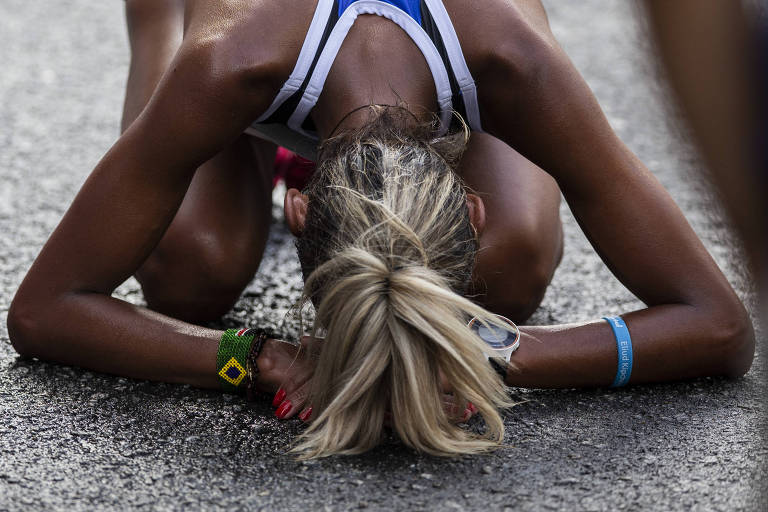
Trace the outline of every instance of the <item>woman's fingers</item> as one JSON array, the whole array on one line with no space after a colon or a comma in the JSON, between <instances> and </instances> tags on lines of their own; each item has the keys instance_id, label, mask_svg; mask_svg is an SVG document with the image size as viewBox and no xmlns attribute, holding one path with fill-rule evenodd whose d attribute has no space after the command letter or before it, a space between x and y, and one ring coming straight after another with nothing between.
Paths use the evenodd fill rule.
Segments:
<instances>
[{"instance_id":1,"label":"woman's fingers","mask_svg":"<svg viewBox=\"0 0 768 512\"><path fill-rule=\"evenodd\" d=\"M439 370L439 380L441 389L444 393L449 394L453 393L453 390L449 380L441 370Z\"/></svg>"},{"instance_id":2,"label":"woman's fingers","mask_svg":"<svg viewBox=\"0 0 768 512\"><path fill-rule=\"evenodd\" d=\"M312 414L312 408L306 404L309 393L312 374L314 370L314 361L313 356L319 348L319 340L309 336L303 336L300 340L299 350L286 368L283 382L274 397L272 405L276 408L275 415L280 419L288 419L297 415L304 421L308 421Z\"/></svg>"},{"instance_id":3,"label":"woman's fingers","mask_svg":"<svg viewBox=\"0 0 768 512\"><path fill-rule=\"evenodd\" d=\"M443 398L443 404L446 412L451 418L456 418L461 422L465 422L474 415L477 411L474 405L469 402L465 406L460 406L456 403L452 387L449 380L443 372L439 369L439 379L442 392L444 393Z\"/></svg>"},{"instance_id":4,"label":"woman's fingers","mask_svg":"<svg viewBox=\"0 0 768 512\"><path fill-rule=\"evenodd\" d=\"M443 397L443 403L444 409L448 415L448 416L456 419L461 422L467 422L477 411L477 409L471 402L467 402L466 405L461 406L457 404L453 395L444 394Z\"/></svg>"},{"instance_id":5,"label":"woman's fingers","mask_svg":"<svg viewBox=\"0 0 768 512\"><path fill-rule=\"evenodd\" d=\"M466 411L466 407L460 407L456 402L453 396L445 394L442 401L444 410L449 417L452 418L463 421L467 421L464 418ZM470 418L468 415L466 419Z\"/></svg>"},{"instance_id":6,"label":"woman's fingers","mask_svg":"<svg viewBox=\"0 0 768 512\"><path fill-rule=\"evenodd\" d=\"M261 353L258 358L257 363L260 372L258 378L256 385L256 390L267 392L286 387L287 381L286 379L291 377L290 372L299 352L299 346L277 339L268 339L264 345Z\"/></svg>"},{"instance_id":7,"label":"woman's fingers","mask_svg":"<svg viewBox=\"0 0 768 512\"><path fill-rule=\"evenodd\" d=\"M273 407L277 407L282 403L286 396L286 393L284 389L280 388L276 393L273 399L272 405Z\"/></svg>"},{"instance_id":8,"label":"woman's fingers","mask_svg":"<svg viewBox=\"0 0 768 512\"><path fill-rule=\"evenodd\" d=\"M311 418L313 410L313 406L309 406L304 409L299 415L299 419L300 419L305 422L308 422Z\"/></svg>"},{"instance_id":9,"label":"woman's fingers","mask_svg":"<svg viewBox=\"0 0 768 512\"><path fill-rule=\"evenodd\" d=\"M477 413L477 409L470 401L464 406L459 406L456 402L454 396L449 394L444 394L442 401L445 412L449 417L454 419L458 422L467 422L473 415ZM392 428L393 422L393 414L388 410L384 415L384 426L388 428Z\"/></svg>"},{"instance_id":10,"label":"woman's fingers","mask_svg":"<svg viewBox=\"0 0 768 512\"><path fill-rule=\"evenodd\" d=\"M279 419L288 419L300 413L304 412L304 408L309 392L310 381L308 379L297 388L291 392L285 393L285 397L281 400L277 407L275 414ZM273 404L278 401L279 391L273 402Z\"/></svg>"}]
</instances>

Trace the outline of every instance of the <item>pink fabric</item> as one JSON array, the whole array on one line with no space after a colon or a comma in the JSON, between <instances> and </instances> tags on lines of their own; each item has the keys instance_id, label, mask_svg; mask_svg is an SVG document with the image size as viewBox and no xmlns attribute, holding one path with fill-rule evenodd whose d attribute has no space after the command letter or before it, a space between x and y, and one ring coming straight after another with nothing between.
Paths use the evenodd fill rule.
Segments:
<instances>
[{"instance_id":1,"label":"pink fabric","mask_svg":"<svg viewBox=\"0 0 768 512\"><path fill-rule=\"evenodd\" d=\"M279 147L275 158L274 167L274 172L273 187L281 180L285 182L287 188L295 188L302 191L315 171L316 163L297 155L283 147Z\"/></svg>"}]
</instances>

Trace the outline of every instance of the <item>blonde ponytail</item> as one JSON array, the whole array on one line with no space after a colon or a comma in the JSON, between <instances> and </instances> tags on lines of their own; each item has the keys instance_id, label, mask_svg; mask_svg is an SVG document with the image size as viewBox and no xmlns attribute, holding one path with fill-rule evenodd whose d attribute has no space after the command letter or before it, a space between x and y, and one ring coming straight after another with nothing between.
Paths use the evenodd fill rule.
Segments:
<instances>
[{"instance_id":1,"label":"blonde ponytail","mask_svg":"<svg viewBox=\"0 0 768 512\"><path fill-rule=\"evenodd\" d=\"M306 192L310 199L305 229L297 244L305 280L305 300L311 300L316 306L315 331L321 327L325 332L312 384L313 420L293 449L303 458L362 453L381 442L386 412L391 412L391 425L406 445L434 455L455 455L488 450L503 441L503 424L498 410L510 406L505 386L490 367L482 353L483 344L465 324L474 315L490 326L503 326L496 317L462 296L469 284L477 244L469 222L464 189L452 166L458 156L449 160L435 148L443 145L462 148L467 139L428 141L426 127L411 128L388 110L376 111L374 120L363 130L331 140L321 150L321 164ZM482 436L461 429L444 405L441 372L461 410L468 401L475 405L488 427Z\"/></svg>"}]
</instances>

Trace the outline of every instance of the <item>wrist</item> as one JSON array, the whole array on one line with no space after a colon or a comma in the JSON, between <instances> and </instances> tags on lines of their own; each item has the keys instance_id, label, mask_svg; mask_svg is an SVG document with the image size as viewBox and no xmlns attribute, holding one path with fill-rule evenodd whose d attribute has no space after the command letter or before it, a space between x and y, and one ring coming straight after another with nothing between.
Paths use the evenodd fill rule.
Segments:
<instances>
[{"instance_id":1,"label":"wrist","mask_svg":"<svg viewBox=\"0 0 768 512\"><path fill-rule=\"evenodd\" d=\"M520 328L520 343L519 348L515 351L507 365L507 369L504 381L507 386L514 387L532 387L531 376L532 370L531 365L537 354L541 357L541 341L525 327Z\"/></svg>"},{"instance_id":2,"label":"wrist","mask_svg":"<svg viewBox=\"0 0 768 512\"><path fill-rule=\"evenodd\" d=\"M252 383L253 389L260 392L273 393L279 388L281 377L276 370L276 364L275 364L278 346L284 342L271 338L267 338L264 343L260 354L256 361L258 372Z\"/></svg>"}]
</instances>

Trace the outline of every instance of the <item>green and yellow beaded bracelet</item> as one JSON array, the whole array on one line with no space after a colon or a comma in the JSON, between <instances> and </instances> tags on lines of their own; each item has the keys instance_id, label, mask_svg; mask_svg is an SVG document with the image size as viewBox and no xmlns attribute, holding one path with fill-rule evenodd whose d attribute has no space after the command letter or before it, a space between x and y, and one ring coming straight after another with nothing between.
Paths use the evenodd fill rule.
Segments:
<instances>
[{"instance_id":1,"label":"green and yellow beaded bracelet","mask_svg":"<svg viewBox=\"0 0 768 512\"><path fill-rule=\"evenodd\" d=\"M267 333L260 329L228 329L224 333L219 344L217 355L217 372L223 392L238 393L244 392L247 386L251 384L258 372L258 368L255 363L263 345L267 338Z\"/></svg>"}]
</instances>

